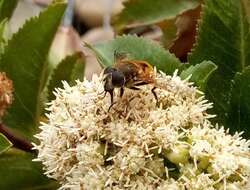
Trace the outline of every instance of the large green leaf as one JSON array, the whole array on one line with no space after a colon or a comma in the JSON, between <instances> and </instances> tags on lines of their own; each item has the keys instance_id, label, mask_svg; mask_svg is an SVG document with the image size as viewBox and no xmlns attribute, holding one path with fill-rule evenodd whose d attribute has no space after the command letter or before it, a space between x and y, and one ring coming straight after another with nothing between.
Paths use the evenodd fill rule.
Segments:
<instances>
[{"instance_id":1,"label":"large green leaf","mask_svg":"<svg viewBox=\"0 0 250 190\"><path fill-rule=\"evenodd\" d=\"M66 6L64 3L55 3L37 17L33 18L25 23L23 27L16 33L8 43L4 50L4 54L0 58L0 71L4 71L13 82L14 88L14 101L4 119L5 124L10 127L14 128L27 137L31 137L34 133L36 131L39 120L40 110L41 105L40 100L40 95L45 78L44 75L47 65L45 61L52 41L59 25Z\"/></svg>"},{"instance_id":2,"label":"large green leaf","mask_svg":"<svg viewBox=\"0 0 250 190\"><path fill-rule=\"evenodd\" d=\"M12 144L4 135L0 133L0 154L1 154L9 149L12 145Z\"/></svg>"},{"instance_id":3,"label":"large green leaf","mask_svg":"<svg viewBox=\"0 0 250 190\"><path fill-rule=\"evenodd\" d=\"M249 18L248 14L246 10L249 10L249 0L237 0L239 1L231 0L206 0L203 8L202 19L199 29L199 33L196 46L189 58L189 62L192 64L197 64L204 60L210 60L217 64L218 69L208 82L207 91L208 98L214 103L213 113L218 114L217 121L223 124L227 123L227 119L231 120L229 110L231 109L230 102L232 84L231 82L234 78L236 72L242 72L250 63L250 43Z\"/></svg>"},{"instance_id":4,"label":"large green leaf","mask_svg":"<svg viewBox=\"0 0 250 190\"><path fill-rule=\"evenodd\" d=\"M8 18L9 20L12 15L13 11L14 11L16 6L18 2L18 0L0 0L0 23L3 19Z\"/></svg>"},{"instance_id":5,"label":"large green leaf","mask_svg":"<svg viewBox=\"0 0 250 190\"><path fill-rule=\"evenodd\" d=\"M43 174L42 168L40 163L32 162L32 159L34 159L33 155L31 154L16 150L17 149L10 149L10 150L0 155L0 189L5 190L11 189L12 190L49 190L56 189L58 188L58 184L54 181L50 180L46 177Z\"/></svg>"},{"instance_id":6,"label":"large green leaf","mask_svg":"<svg viewBox=\"0 0 250 190\"><path fill-rule=\"evenodd\" d=\"M133 59L144 60L157 67L157 69L161 70L171 75L175 70L181 66L180 61L172 54L171 54L166 50L156 43L150 40L144 39L136 36L128 35L127 36L123 35L124 36L119 36L115 39L111 41L99 44L91 48L96 54L100 62L104 67L112 65L114 62L114 53L115 51L128 54L129 58Z\"/></svg>"},{"instance_id":7,"label":"large green leaf","mask_svg":"<svg viewBox=\"0 0 250 190\"><path fill-rule=\"evenodd\" d=\"M229 113L229 118L227 122L227 126L229 126L232 130L233 131L245 131L244 136L249 137L250 137L250 108L250 67L249 67L242 72L244 73L237 73L235 77L235 79L233 83L233 87L231 101L231 105Z\"/></svg>"},{"instance_id":8,"label":"large green leaf","mask_svg":"<svg viewBox=\"0 0 250 190\"><path fill-rule=\"evenodd\" d=\"M179 14L189 9L191 9L195 7L199 4L199 0L153 0L155 1L149 0L129 0L124 3L125 7L115 20L115 25L118 29L122 28L126 25L145 25L157 23L167 19L170 19L175 17Z\"/></svg>"},{"instance_id":9,"label":"large green leaf","mask_svg":"<svg viewBox=\"0 0 250 190\"><path fill-rule=\"evenodd\" d=\"M50 101L55 98L53 92L55 88L60 88L64 85L62 85L62 80L66 81L71 84L73 84L77 79L82 80L83 80L84 66L84 57L82 53L80 52L79 52L72 55L68 56L61 61L57 66L53 73L49 82L47 90L48 90L48 101Z\"/></svg>"},{"instance_id":10,"label":"large green leaf","mask_svg":"<svg viewBox=\"0 0 250 190\"><path fill-rule=\"evenodd\" d=\"M192 75L190 79L190 81L194 82L202 91L204 91L206 87L207 82L212 73L217 69L217 67L213 62L209 61L203 61L203 62L194 66L192 65L181 73L181 78L184 79Z\"/></svg>"}]
</instances>

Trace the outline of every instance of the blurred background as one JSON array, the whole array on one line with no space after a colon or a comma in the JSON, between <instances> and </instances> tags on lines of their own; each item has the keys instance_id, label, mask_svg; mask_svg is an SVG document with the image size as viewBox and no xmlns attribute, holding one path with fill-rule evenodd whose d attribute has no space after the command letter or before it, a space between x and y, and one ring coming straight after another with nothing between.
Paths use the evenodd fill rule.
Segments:
<instances>
[{"instance_id":1,"label":"blurred background","mask_svg":"<svg viewBox=\"0 0 250 190\"><path fill-rule=\"evenodd\" d=\"M91 51L84 47L83 42L86 42L90 44L93 44L114 38L114 33L112 28L110 24L111 16L121 11L123 7L122 4L122 0L68 0L68 8L63 21L57 33L50 51L49 60L53 62L58 62L66 56L71 54L76 51L83 50L86 57L85 77L90 79L93 73L98 73L102 70L98 63ZM17 7L10 22L9 32L12 33L16 32L18 28L22 26L28 18L39 14L39 12L46 8L53 0L19 0Z\"/></svg>"},{"instance_id":2,"label":"blurred background","mask_svg":"<svg viewBox=\"0 0 250 190\"><path fill-rule=\"evenodd\" d=\"M85 74L86 79L90 79L93 73L99 73L101 69L94 55L88 48L84 47L84 41L91 45L112 39L118 34L135 34L158 42L172 53L183 62L187 62L187 55L192 48L195 41L197 20L198 20L200 16L201 6L186 11L172 19L162 21L147 25L138 23L130 26L128 25L119 33L119 30L116 30L116 35L112 26L112 22L116 19L116 15L121 12L123 8L123 3L127 0L68 0L68 7L64 17L56 35L49 54L49 61L56 64L68 55L70 55L78 51L83 51L86 59ZM24 24L27 19L38 14L50 4L54 0L20 0L10 22L9 33L14 33Z\"/></svg>"}]
</instances>

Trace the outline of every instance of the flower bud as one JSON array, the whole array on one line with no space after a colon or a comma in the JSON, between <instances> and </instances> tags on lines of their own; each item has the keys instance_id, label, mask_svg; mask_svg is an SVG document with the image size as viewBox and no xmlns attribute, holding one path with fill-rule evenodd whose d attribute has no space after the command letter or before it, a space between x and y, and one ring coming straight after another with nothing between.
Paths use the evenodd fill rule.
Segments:
<instances>
[{"instance_id":1,"label":"flower bud","mask_svg":"<svg viewBox=\"0 0 250 190\"><path fill-rule=\"evenodd\" d=\"M190 158L188 146L186 145L177 145L172 149L170 150L172 151L168 151L164 150L163 153L164 156L173 163L178 165L178 164L182 163L181 164L187 163L189 158Z\"/></svg>"},{"instance_id":2,"label":"flower bud","mask_svg":"<svg viewBox=\"0 0 250 190\"><path fill-rule=\"evenodd\" d=\"M199 169L203 169L203 170L207 169L207 168L209 165L209 157L205 156L201 157L198 159L198 164L197 164Z\"/></svg>"}]
</instances>

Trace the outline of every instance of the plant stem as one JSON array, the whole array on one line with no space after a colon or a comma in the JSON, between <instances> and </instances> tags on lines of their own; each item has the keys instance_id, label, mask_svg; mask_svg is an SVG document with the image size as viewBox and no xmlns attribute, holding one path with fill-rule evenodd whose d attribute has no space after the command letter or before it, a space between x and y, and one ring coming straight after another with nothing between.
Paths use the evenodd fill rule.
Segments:
<instances>
[{"instance_id":1,"label":"plant stem","mask_svg":"<svg viewBox=\"0 0 250 190\"><path fill-rule=\"evenodd\" d=\"M0 133L2 133L4 135L10 140L14 147L25 151L28 152L36 152L32 150L32 144L25 139L15 134L12 130L7 127L2 123L0 123Z\"/></svg>"}]
</instances>

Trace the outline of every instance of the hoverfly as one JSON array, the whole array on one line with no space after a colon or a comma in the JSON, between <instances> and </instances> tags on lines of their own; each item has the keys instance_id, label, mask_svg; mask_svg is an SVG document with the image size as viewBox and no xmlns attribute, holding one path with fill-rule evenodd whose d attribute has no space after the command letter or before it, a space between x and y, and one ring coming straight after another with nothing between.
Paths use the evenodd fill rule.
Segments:
<instances>
[{"instance_id":1,"label":"hoverfly","mask_svg":"<svg viewBox=\"0 0 250 190\"><path fill-rule=\"evenodd\" d=\"M107 92L110 94L111 100L111 104L109 108L110 109L114 104L113 95L114 97L114 89L116 88L120 88L120 97L122 97L124 93L124 88L128 88L134 90L140 90L139 86L150 84L154 84L155 82L155 76L153 67L147 62L142 60L130 60L128 59L126 54L122 53L115 52L114 56L115 58L115 62L113 66L105 68L104 71L104 86L105 96ZM152 90L151 90L156 100L157 101L158 101L157 96L155 92L156 87L153 87Z\"/></svg>"}]
</instances>

